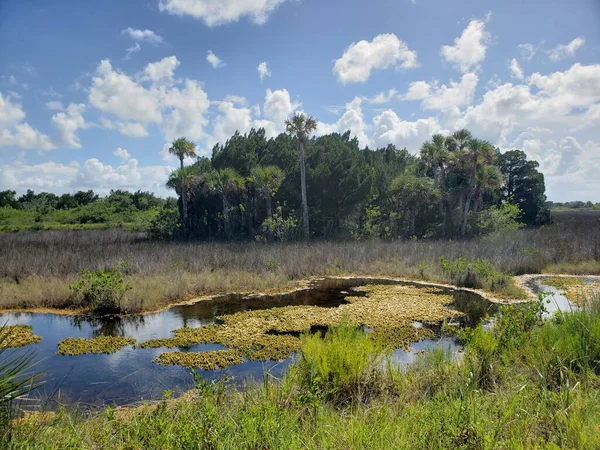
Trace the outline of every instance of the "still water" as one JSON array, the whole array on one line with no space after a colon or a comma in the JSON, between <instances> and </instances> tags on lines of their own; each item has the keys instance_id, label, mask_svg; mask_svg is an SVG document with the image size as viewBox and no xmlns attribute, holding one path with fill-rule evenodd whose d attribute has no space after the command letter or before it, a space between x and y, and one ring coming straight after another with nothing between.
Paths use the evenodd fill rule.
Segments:
<instances>
[{"instance_id":1,"label":"still water","mask_svg":"<svg viewBox=\"0 0 600 450\"><path fill-rule=\"evenodd\" d=\"M126 347L112 354L90 354L74 356L55 355L58 342L69 337L121 336L134 338L139 343L151 339L172 337L171 330L184 327L197 327L215 322L218 316L243 311L295 305L311 305L326 308L334 308L346 302L344 298L355 287L367 284L393 284L386 280L337 280L328 279L313 283L308 289L286 294L259 296L227 295L189 305L173 307L160 312L137 316L97 318L64 316L34 313L13 313L0 315L2 323L31 325L34 333L41 337L41 342L15 350L15 352L35 352L35 370L44 374L45 385L41 388L38 396L45 407L54 407L58 404L76 404L90 407L131 404L138 401L162 398L165 390L173 390L176 395L193 387L190 370L177 366L162 366L151 361L161 353L177 349ZM265 362L249 361L217 371L198 371L208 380L227 378L229 382L241 385L262 380L265 370L275 377L281 377L289 364L293 361L293 357L281 362L269 361ZM465 320L471 325L496 312L496 306L477 295L459 291L449 291L454 297L452 308L467 313ZM450 346L453 352L461 350L450 338L420 341L409 350L396 350L395 357L401 365L413 363L418 352L436 345ZM223 349L220 344L201 344L180 350L194 352ZM353 291L351 295L362 295Z\"/></svg>"}]
</instances>

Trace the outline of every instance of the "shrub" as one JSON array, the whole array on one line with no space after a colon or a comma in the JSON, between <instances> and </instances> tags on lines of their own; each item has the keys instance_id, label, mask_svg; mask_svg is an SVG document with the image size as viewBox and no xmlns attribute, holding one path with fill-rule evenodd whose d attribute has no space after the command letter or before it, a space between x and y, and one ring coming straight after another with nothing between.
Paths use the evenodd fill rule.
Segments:
<instances>
[{"instance_id":1,"label":"shrub","mask_svg":"<svg viewBox=\"0 0 600 450\"><path fill-rule=\"evenodd\" d=\"M485 288L493 291L505 288L508 284L508 277L502 273L496 270L492 264L482 259L478 258L472 261L463 257L458 257L451 261L442 256L440 259L440 265L453 285L471 288Z\"/></svg>"},{"instance_id":2,"label":"shrub","mask_svg":"<svg viewBox=\"0 0 600 450\"><path fill-rule=\"evenodd\" d=\"M329 400L337 404L341 404L354 400L366 400L381 389L380 377L381 363L387 352L380 344L367 337L363 331L348 325L343 324L330 328L323 339L319 334L302 336L301 358L298 367L299 385L307 394Z\"/></svg>"},{"instance_id":3,"label":"shrub","mask_svg":"<svg viewBox=\"0 0 600 450\"><path fill-rule=\"evenodd\" d=\"M148 230L151 238L157 240L169 240L176 236L181 229L180 213L175 209L162 209L151 221Z\"/></svg>"},{"instance_id":4,"label":"shrub","mask_svg":"<svg viewBox=\"0 0 600 450\"><path fill-rule=\"evenodd\" d=\"M522 213L519 206L506 202L499 206L493 206L478 213L474 217L475 222L474 227L475 234L483 235L484 234L510 232L518 230L524 226L520 221Z\"/></svg>"},{"instance_id":5,"label":"shrub","mask_svg":"<svg viewBox=\"0 0 600 450\"><path fill-rule=\"evenodd\" d=\"M124 281L123 274L124 263L110 269L103 269L92 272L87 269L82 269L80 280L76 283L70 285L69 288L73 297L83 307L90 307L94 312L101 313L118 313L121 309L121 301L127 291L131 289L130 285Z\"/></svg>"},{"instance_id":6,"label":"shrub","mask_svg":"<svg viewBox=\"0 0 600 450\"><path fill-rule=\"evenodd\" d=\"M297 228L298 222L296 218L289 215L287 219L283 219L283 214L281 206L278 206L273 216L264 220L261 226L261 234L258 238L258 240L273 241L281 241L279 242L287 241L292 239Z\"/></svg>"}]
</instances>

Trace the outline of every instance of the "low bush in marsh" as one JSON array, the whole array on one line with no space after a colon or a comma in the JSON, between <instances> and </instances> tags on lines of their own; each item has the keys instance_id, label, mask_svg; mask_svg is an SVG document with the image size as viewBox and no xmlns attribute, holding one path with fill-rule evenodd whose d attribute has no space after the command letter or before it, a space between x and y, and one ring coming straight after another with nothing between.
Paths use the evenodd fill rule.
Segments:
<instances>
[{"instance_id":1,"label":"low bush in marsh","mask_svg":"<svg viewBox=\"0 0 600 450\"><path fill-rule=\"evenodd\" d=\"M123 271L126 265L124 262L108 269L103 269L92 272L87 269L82 269L79 281L70 285L71 294L78 304L85 308L91 308L94 312L101 313L117 313L121 311L121 301L127 291L131 289L131 285L125 282L123 275Z\"/></svg>"}]
</instances>

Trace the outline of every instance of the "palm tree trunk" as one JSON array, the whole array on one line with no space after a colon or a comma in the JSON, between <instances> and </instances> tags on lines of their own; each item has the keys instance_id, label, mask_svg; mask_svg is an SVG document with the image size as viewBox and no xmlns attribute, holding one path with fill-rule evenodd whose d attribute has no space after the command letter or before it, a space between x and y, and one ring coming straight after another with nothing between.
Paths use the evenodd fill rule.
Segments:
<instances>
[{"instance_id":1,"label":"palm tree trunk","mask_svg":"<svg viewBox=\"0 0 600 450\"><path fill-rule=\"evenodd\" d=\"M269 219L272 218L272 200L270 195L268 195L264 198L266 199L267 215Z\"/></svg>"},{"instance_id":2,"label":"palm tree trunk","mask_svg":"<svg viewBox=\"0 0 600 450\"><path fill-rule=\"evenodd\" d=\"M188 226L188 221L187 198L187 194L186 192L182 192L181 198L182 202L182 214L183 224L186 229Z\"/></svg>"},{"instance_id":3,"label":"palm tree trunk","mask_svg":"<svg viewBox=\"0 0 600 450\"><path fill-rule=\"evenodd\" d=\"M475 179L477 170L477 154L474 155L473 167L469 183L469 189L465 200L463 213L463 217L461 231L461 235L464 237L466 234L467 222L470 205L473 196L476 189L475 183Z\"/></svg>"},{"instance_id":4,"label":"palm tree trunk","mask_svg":"<svg viewBox=\"0 0 600 450\"><path fill-rule=\"evenodd\" d=\"M303 228L303 234L305 239L309 239L310 236L309 221L307 200L306 187L305 158L304 149L304 143L302 139L300 139L300 149L299 160L300 164L301 184L301 195L302 203L301 208Z\"/></svg>"},{"instance_id":5,"label":"palm tree trunk","mask_svg":"<svg viewBox=\"0 0 600 450\"><path fill-rule=\"evenodd\" d=\"M448 238L452 237L454 224L453 223L453 209L450 198L446 198L445 205L444 221L445 231L446 237Z\"/></svg>"},{"instance_id":6,"label":"palm tree trunk","mask_svg":"<svg viewBox=\"0 0 600 450\"><path fill-rule=\"evenodd\" d=\"M182 156L180 159L180 168L182 169L184 168L184 164L183 162L184 158Z\"/></svg>"},{"instance_id":7,"label":"palm tree trunk","mask_svg":"<svg viewBox=\"0 0 600 450\"><path fill-rule=\"evenodd\" d=\"M229 204L227 199L225 195L222 195L223 218L224 222L224 227L227 238L230 239L232 238L232 234L231 225L229 219Z\"/></svg>"}]
</instances>

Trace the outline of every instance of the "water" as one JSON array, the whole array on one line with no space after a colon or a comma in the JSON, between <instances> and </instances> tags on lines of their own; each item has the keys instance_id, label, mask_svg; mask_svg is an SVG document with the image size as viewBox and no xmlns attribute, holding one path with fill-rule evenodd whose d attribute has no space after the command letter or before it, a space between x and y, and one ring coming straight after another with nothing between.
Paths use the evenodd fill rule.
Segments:
<instances>
[{"instance_id":1,"label":"water","mask_svg":"<svg viewBox=\"0 0 600 450\"><path fill-rule=\"evenodd\" d=\"M552 317L557 311L568 312L578 310L578 306L569 300L563 291L552 286L546 285L544 283L544 277L540 276L532 279L528 282L528 287L530 287L535 294L543 294L546 301L545 306L547 312L543 315L546 317ZM595 283L595 280L589 279L583 279L584 283Z\"/></svg>"},{"instance_id":2,"label":"water","mask_svg":"<svg viewBox=\"0 0 600 450\"><path fill-rule=\"evenodd\" d=\"M14 350L18 353L34 351L36 355L36 371L44 374L45 384L38 393L45 406L53 407L57 404L75 404L93 407L130 404L138 401L161 398L166 389L178 394L193 387L189 369L176 366L162 366L151 361L162 352L175 350L126 347L112 354L91 354L72 356L55 355L58 342L69 337L125 336L134 338L140 343L150 339L172 337L172 330L183 327L197 327L215 322L216 316L257 309L265 309L290 305L311 305L329 308L345 303L344 298L353 287L369 284L393 283L386 280L333 280L329 279L313 284L310 288L283 295L254 296L228 295L190 305L173 307L161 312L139 316L98 318L64 316L34 313L5 313L0 319L9 324L30 324L35 334L41 336L41 342ZM294 358L282 362L269 361L265 362L249 361L220 370L199 372L208 380L227 378L231 382L239 385L262 380L265 371L280 378ZM468 313L463 322L475 323L496 311L496 306L476 294L450 291L455 296L452 308ZM395 355L402 365L414 361L418 352L440 343L437 338L416 343L410 351L398 350ZM220 344L199 344L184 350L193 352L222 349ZM442 345L456 345L452 342L443 341ZM353 291L351 295L365 295Z\"/></svg>"}]
</instances>

